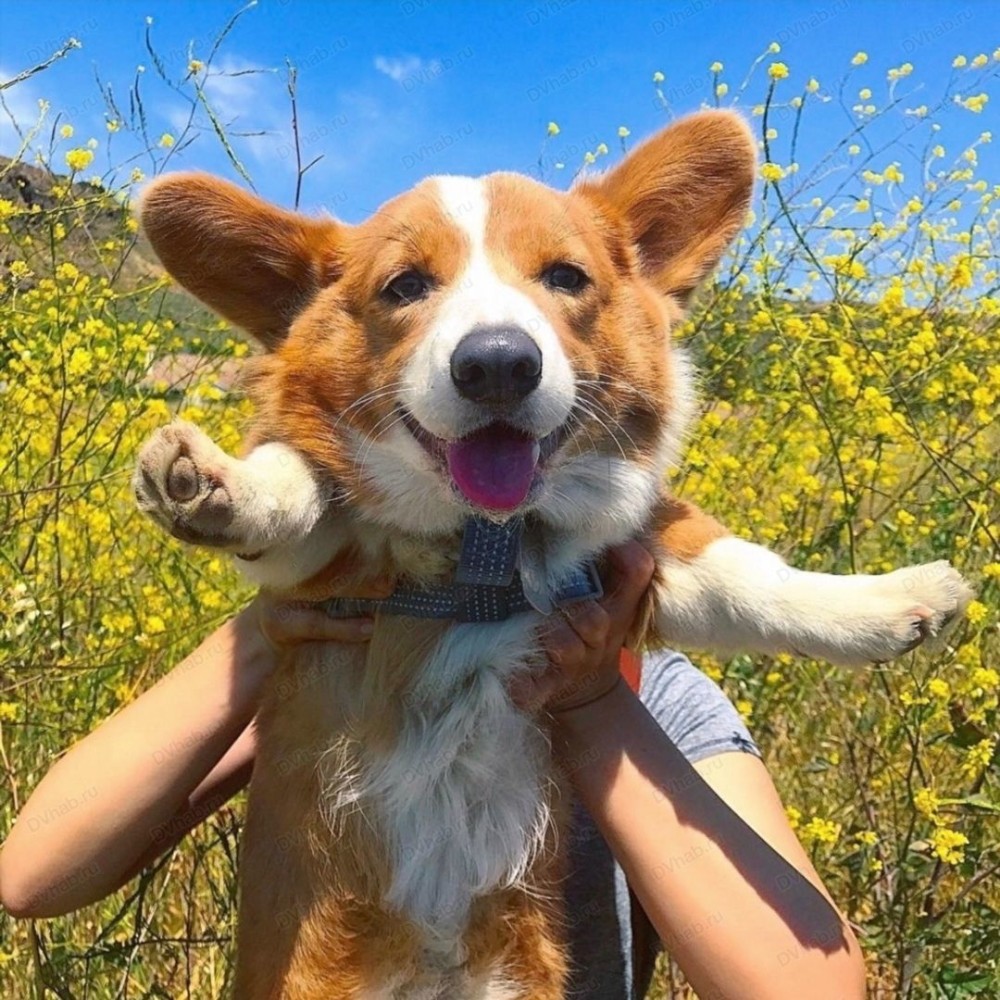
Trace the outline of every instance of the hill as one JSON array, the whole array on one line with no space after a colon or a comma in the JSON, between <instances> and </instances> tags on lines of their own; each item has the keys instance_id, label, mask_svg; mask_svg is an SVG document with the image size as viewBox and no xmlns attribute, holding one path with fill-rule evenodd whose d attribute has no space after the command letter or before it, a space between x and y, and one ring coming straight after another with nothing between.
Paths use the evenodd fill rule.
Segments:
<instances>
[{"instance_id":1,"label":"hill","mask_svg":"<svg viewBox=\"0 0 1000 1000\"><path fill-rule=\"evenodd\" d=\"M217 317L176 285L166 285L152 296L131 294L157 283L166 276L145 236L135 226L128 198L100 184L55 173L43 166L31 165L0 156L0 217L6 224L0 228L0 273L5 287L11 287L12 264L24 262L16 286L22 290L35 287L40 279L52 276L57 265L70 262L81 272L95 278L103 278L114 288L116 316L127 320L149 318L172 320L184 345L176 353L156 359L150 364L160 382L165 373L189 373L195 366L191 358L221 353L230 332L221 328ZM169 380L172 386L184 381L186 377Z\"/></svg>"}]
</instances>

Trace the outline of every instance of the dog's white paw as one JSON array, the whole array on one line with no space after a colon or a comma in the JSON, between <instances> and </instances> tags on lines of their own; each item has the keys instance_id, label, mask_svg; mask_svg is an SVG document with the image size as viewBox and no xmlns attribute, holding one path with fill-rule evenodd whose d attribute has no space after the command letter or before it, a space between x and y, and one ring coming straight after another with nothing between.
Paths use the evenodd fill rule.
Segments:
<instances>
[{"instance_id":1,"label":"dog's white paw","mask_svg":"<svg viewBox=\"0 0 1000 1000\"><path fill-rule=\"evenodd\" d=\"M829 630L819 648L803 651L846 665L886 662L901 656L942 633L957 619L973 595L972 590L959 573L945 561L905 568L880 576L841 578L846 581L857 581L859 588L834 610L838 627Z\"/></svg>"},{"instance_id":2,"label":"dog's white paw","mask_svg":"<svg viewBox=\"0 0 1000 1000\"><path fill-rule=\"evenodd\" d=\"M896 656L910 651L929 639L940 635L955 621L973 596L973 591L959 573L948 562L943 561L900 569L879 578L879 590L885 594L887 621L892 638L890 648Z\"/></svg>"},{"instance_id":3,"label":"dog's white paw","mask_svg":"<svg viewBox=\"0 0 1000 1000\"><path fill-rule=\"evenodd\" d=\"M133 480L133 487L140 509L151 516L174 536L189 543L230 548L248 542L247 532L237 516L237 508L240 500L239 463L224 452L206 435L193 425L182 421L175 421L152 435L141 448Z\"/></svg>"}]
</instances>

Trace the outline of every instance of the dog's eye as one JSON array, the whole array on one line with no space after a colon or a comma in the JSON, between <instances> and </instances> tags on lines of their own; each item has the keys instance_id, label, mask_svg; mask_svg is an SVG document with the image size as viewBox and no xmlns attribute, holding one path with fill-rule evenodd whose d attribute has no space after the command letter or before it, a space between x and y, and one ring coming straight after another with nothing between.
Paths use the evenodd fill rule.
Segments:
<instances>
[{"instance_id":1,"label":"dog's eye","mask_svg":"<svg viewBox=\"0 0 1000 1000\"><path fill-rule=\"evenodd\" d=\"M404 304L408 304L424 298L431 288L432 282L426 275L412 269L399 274L384 287L383 294L392 301Z\"/></svg>"},{"instance_id":2,"label":"dog's eye","mask_svg":"<svg viewBox=\"0 0 1000 1000\"><path fill-rule=\"evenodd\" d=\"M550 289L569 292L576 292L582 290L589 282L587 275L579 268L574 265L565 263L557 263L546 269L542 275L542 281Z\"/></svg>"}]
</instances>

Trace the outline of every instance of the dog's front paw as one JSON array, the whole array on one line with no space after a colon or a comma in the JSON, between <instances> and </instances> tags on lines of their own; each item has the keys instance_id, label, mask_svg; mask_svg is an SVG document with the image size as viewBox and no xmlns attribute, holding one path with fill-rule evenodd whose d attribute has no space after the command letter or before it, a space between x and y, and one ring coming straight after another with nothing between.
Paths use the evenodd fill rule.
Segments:
<instances>
[{"instance_id":1,"label":"dog's front paw","mask_svg":"<svg viewBox=\"0 0 1000 1000\"><path fill-rule=\"evenodd\" d=\"M885 656L872 658L886 660L910 651L930 639L943 633L957 618L973 596L973 592L961 575L948 562L942 561L900 569L879 578L880 597L886 603L887 647Z\"/></svg>"},{"instance_id":2,"label":"dog's front paw","mask_svg":"<svg viewBox=\"0 0 1000 1000\"><path fill-rule=\"evenodd\" d=\"M796 597L800 603L804 598L810 610L799 635L790 632L790 647L799 653L845 666L857 666L891 661L944 632L958 617L972 596L972 591L960 574L944 561L901 569L887 574L813 578L819 587L810 591L807 573Z\"/></svg>"},{"instance_id":3,"label":"dog's front paw","mask_svg":"<svg viewBox=\"0 0 1000 1000\"><path fill-rule=\"evenodd\" d=\"M176 421L153 434L141 448L133 480L134 490L140 509L151 516L174 536L189 543L227 547L240 544L239 532L233 530L238 496L235 471L236 463L200 430L186 422Z\"/></svg>"},{"instance_id":4,"label":"dog's front paw","mask_svg":"<svg viewBox=\"0 0 1000 1000\"><path fill-rule=\"evenodd\" d=\"M960 574L944 561L904 568L884 575L841 578L841 602L835 603L833 627L825 630L818 654L832 662L848 665L888 662L910 651L943 632L955 621L972 596L972 591ZM817 650L806 650L815 656Z\"/></svg>"}]
</instances>

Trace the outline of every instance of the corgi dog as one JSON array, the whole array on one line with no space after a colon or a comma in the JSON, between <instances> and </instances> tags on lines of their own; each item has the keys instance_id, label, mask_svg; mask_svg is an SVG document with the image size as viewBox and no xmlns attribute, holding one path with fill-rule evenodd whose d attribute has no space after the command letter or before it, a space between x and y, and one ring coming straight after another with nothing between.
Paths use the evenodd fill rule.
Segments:
<instances>
[{"instance_id":1,"label":"corgi dog","mask_svg":"<svg viewBox=\"0 0 1000 1000\"><path fill-rule=\"evenodd\" d=\"M670 332L745 221L756 172L755 141L737 114L708 110L680 120L637 146L609 173L583 177L564 193L517 174L430 177L356 226L285 211L211 176L182 172L152 181L140 204L141 223L163 265L178 283L263 345L246 376L258 412L244 457L231 457L190 424L175 422L154 435L140 453L134 484L140 506L178 539L231 551L250 580L270 590L315 600L378 583L395 593L376 605L375 632L367 647L311 644L287 656L269 684L257 717L259 739L242 850L236 994L237 998L411 998L556 1000L564 995L567 967L560 912L562 784L552 762L546 718L517 708L507 692L512 676L542 663L537 626L565 600L596 595L594 563L609 546L638 537L657 561L635 642L722 651L791 652L847 665L891 660L943 629L970 596L963 579L945 561L879 575L839 576L799 571L760 545L732 536L714 518L670 494L665 481L695 407L692 367Z\"/></svg>"}]
</instances>

